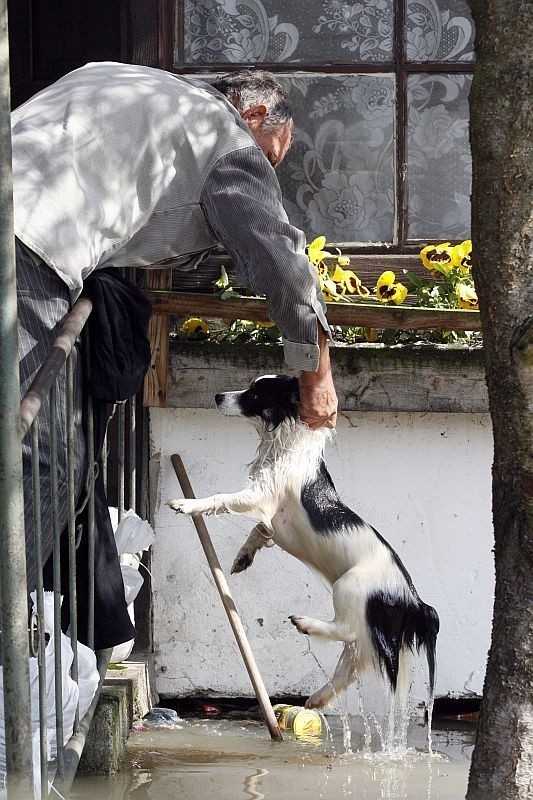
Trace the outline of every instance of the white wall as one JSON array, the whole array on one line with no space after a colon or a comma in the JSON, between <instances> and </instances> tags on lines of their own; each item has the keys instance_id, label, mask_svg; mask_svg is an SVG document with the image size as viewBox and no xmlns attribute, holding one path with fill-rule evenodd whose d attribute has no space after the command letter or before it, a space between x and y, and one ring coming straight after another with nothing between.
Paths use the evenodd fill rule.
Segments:
<instances>
[{"instance_id":1,"label":"white wall","mask_svg":"<svg viewBox=\"0 0 533 800\"><path fill-rule=\"evenodd\" d=\"M489 414L404 413L348 412L339 416L336 440L326 451L326 464L344 501L379 530L394 547L407 568L422 599L436 608L441 619L436 695L481 693L491 628L493 589L491 498L492 437ZM256 432L241 418L222 418L217 412L203 409L151 409L151 458L160 464L154 519L156 541L153 551L154 630L157 688L161 695L175 697L206 693L222 696L252 696L252 689L191 520L174 515L164 504L167 499L182 495L169 458L174 453L180 453L197 496L241 489L256 448ZM229 517L207 518L207 523L269 694L310 694L325 682L319 665L308 651L307 637L298 634L287 618L292 613L302 613L331 619L330 592L316 575L277 547L262 550L247 573L228 576L234 556L253 525L246 519ZM338 656L340 644L314 642L311 649L325 670L330 672ZM418 670L413 691L415 703L427 697L422 675Z\"/></svg>"}]
</instances>

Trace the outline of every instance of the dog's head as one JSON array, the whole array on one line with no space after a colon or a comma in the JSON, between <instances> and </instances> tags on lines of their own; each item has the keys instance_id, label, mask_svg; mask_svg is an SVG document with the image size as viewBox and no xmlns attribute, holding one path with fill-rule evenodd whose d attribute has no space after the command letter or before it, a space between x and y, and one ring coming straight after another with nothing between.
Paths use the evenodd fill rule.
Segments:
<instances>
[{"instance_id":1,"label":"dog's head","mask_svg":"<svg viewBox=\"0 0 533 800\"><path fill-rule=\"evenodd\" d=\"M296 420L298 415L299 395L297 378L293 377L268 375L257 378L248 389L241 391L228 392L217 394L215 400L218 410L225 415L231 415L244 416L262 424L270 430L274 430L284 421Z\"/></svg>"}]
</instances>

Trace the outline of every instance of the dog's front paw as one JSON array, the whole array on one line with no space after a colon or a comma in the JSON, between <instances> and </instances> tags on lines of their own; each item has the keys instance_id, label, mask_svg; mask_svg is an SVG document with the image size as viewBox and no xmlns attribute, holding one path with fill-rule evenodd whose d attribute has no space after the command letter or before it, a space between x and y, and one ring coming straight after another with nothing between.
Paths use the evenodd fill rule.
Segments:
<instances>
[{"instance_id":1,"label":"dog's front paw","mask_svg":"<svg viewBox=\"0 0 533 800\"><path fill-rule=\"evenodd\" d=\"M299 632L307 635L309 634L308 625L310 621L308 617L295 615L290 615L289 619Z\"/></svg>"},{"instance_id":2,"label":"dog's front paw","mask_svg":"<svg viewBox=\"0 0 533 800\"><path fill-rule=\"evenodd\" d=\"M167 501L167 505L177 513L188 515L197 513L201 513L202 509L199 509L196 500L187 499L183 498L184 499L174 499Z\"/></svg>"}]
</instances>

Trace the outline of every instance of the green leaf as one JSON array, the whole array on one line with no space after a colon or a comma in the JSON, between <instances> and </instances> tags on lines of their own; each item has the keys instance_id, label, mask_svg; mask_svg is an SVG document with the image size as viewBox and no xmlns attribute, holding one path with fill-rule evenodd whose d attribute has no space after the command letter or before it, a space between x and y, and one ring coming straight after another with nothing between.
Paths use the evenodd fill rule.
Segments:
<instances>
[{"instance_id":1,"label":"green leaf","mask_svg":"<svg viewBox=\"0 0 533 800\"><path fill-rule=\"evenodd\" d=\"M418 288L422 288L423 284L422 279L415 273L409 270L404 269L403 272L406 278L410 281L412 285Z\"/></svg>"},{"instance_id":2,"label":"green leaf","mask_svg":"<svg viewBox=\"0 0 533 800\"><path fill-rule=\"evenodd\" d=\"M443 275L446 278L448 278L450 270L448 269L444 266L436 262L432 262L432 270L436 271Z\"/></svg>"}]
</instances>

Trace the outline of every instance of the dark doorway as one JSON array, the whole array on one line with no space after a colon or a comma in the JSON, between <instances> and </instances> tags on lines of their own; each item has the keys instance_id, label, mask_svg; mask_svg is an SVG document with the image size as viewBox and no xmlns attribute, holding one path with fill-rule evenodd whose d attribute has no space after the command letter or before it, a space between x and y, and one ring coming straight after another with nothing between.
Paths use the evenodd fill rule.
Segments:
<instances>
[{"instance_id":1,"label":"dark doorway","mask_svg":"<svg viewBox=\"0 0 533 800\"><path fill-rule=\"evenodd\" d=\"M8 0L12 106L16 107L38 91L68 72L88 62L105 60L120 61L127 60L123 3L109 0L17 0Z\"/></svg>"}]
</instances>

